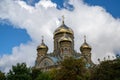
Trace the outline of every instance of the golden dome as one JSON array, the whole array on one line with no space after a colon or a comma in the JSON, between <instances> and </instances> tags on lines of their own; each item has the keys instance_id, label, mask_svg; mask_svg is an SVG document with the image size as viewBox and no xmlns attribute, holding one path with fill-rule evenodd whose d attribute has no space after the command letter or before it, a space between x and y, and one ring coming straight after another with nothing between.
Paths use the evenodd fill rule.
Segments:
<instances>
[{"instance_id":1,"label":"golden dome","mask_svg":"<svg viewBox=\"0 0 120 80\"><path fill-rule=\"evenodd\" d=\"M86 35L84 38L84 43L81 45L80 50L81 51L85 50L83 49L87 49L91 50L92 49L90 45L86 42Z\"/></svg>"},{"instance_id":2,"label":"golden dome","mask_svg":"<svg viewBox=\"0 0 120 80\"><path fill-rule=\"evenodd\" d=\"M37 49L47 49L48 48L44 43L40 43L42 44L38 46Z\"/></svg>"},{"instance_id":3,"label":"golden dome","mask_svg":"<svg viewBox=\"0 0 120 80\"><path fill-rule=\"evenodd\" d=\"M81 52L83 49L90 49L91 51L91 46L85 42L85 44L84 42L80 48Z\"/></svg>"},{"instance_id":4,"label":"golden dome","mask_svg":"<svg viewBox=\"0 0 120 80\"><path fill-rule=\"evenodd\" d=\"M68 35L64 33L64 36L60 38L59 42L66 41L72 42L72 40Z\"/></svg>"},{"instance_id":5,"label":"golden dome","mask_svg":"<svg viewBox=\"0 0 120 80\"><path fill-rule=\"evenodd\" d=\"M55 30L54 35L61 33L67 33L74 34L73 30L65 25L64 23L64 19L62 22L62 25Z\"/></svg>"},{"instance_id":6,"label":"golden dome","mask_svg":"<svg viewBox=\"0 0 120 80\"><path fill-rule=\"evenodd\" d=\"M48 50L47 44L46 46L43 39L42 40L41 46L40 44L37 48L37 50L40 49L44 49Z\"/></svg>"}]
</instances>

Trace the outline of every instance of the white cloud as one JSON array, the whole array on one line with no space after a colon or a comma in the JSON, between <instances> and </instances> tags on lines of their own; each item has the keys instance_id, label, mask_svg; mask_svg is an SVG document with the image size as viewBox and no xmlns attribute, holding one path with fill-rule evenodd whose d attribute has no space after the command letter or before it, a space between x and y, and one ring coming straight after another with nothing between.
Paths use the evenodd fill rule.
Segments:
<instances>
[{"instance_id":1,"label":"white cloud","mask_svg":"<svg viewBox=\"0 0 120 80\"><path fill-rule=\"evenodd\" d=\"M47 9L47 8L51 7L55 7L58 6L54 3L50 1L52 0L41 0L37 5L41 6Z\"/></svg>"},{"instance_id":2,"label":"white cloud","mask_svg":"<svg viewBox=\"0 0 120 80\"><path fill-rule=\"evenodd\" d=\"M28 5L23 1L16 1L16 3L17 3L23 8L29 11L30 12L32 12L34 9L34 7Z\"/></svg>"},{"instance_id":3,"label":"white cloud","mask_svg":"<svg viewBox=\"0 0 120 80\"><path fill-rule=\"evenodd\" d=\"M24 28L30 36L32 38L32 42L31 42L27 44L21 44L20 46L16 47L13 48L12 54L8 55L4 55L0 60L0 68L5 70L6 71L10 68L12 64L14 64L18 62L27 62L28 65L34 65L34 62L36 57L36 53L35 49L37 45L37 44L41 42L41 36L44 35L45 39L45 43L47 44L49 48L49 52L52 52L53 48L53 34L54 30L58 27L58 18L59 18L63 15L65 15L65 24L72 28L74 31L75 35L75 51L76 49L79 53L79 48L80 46L83 42L83 36L86 35L87 37L87 41L92 47L92 58L95 63L97 60L97 58L102 58L105 56L110 55L114 56L115 52L114 51L120 49L120 43L119 45L120 35L119 36L120 28L120 20L114 18L107 12L102 7L98 6L91 6L84 4L82 0L71 0L70 3L74 5L74 9L73 11L69 11L65 9L59 10L56 8L56 4L51 2L50 0L48 1L43 0L39 2L33 7L28 5L24 2L19 0L20 1L9 0L5 0L0 2L0 18L4 19L8 19L10 21L16 26L13 27L20 28Z\"/></svg>"},{"instance_id":4,"label":"white cloud","mask_svg":"<svg viewBox=\"0 0 120 80\"><path fill-rule=\"evenodd\" d=\"M16 47L13 48L12 52L13 53L8 55L4 54L2 58L0 58L0 66L1 64L0 69L1 69L5 72L6 72L10 71L8 70L11 69L11 65L16 65L16 63L18 63L19 61L19 63L23 62L27 63L27 66L33 66L34 64L35 59L36 55L36 46L35 48L36 44L34 43L29 42L26 44L21 44L20 46Z\"/></svg>"}]
</instances>

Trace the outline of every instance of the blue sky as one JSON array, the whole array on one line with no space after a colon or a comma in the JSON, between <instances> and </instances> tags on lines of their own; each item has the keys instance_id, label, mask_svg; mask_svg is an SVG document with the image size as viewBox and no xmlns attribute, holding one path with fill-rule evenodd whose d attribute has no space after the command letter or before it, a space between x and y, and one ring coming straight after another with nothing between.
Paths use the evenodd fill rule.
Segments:
<instances>
[{"instance_id":1,"label":"blue sky","mask_svg":"<svg viewBox=\"0 0 120 80\"><path fill-rule=\"evenodd\" d=\"M29 66L33 66L36 58L36 48L41 42L41 36L44 35L45 40L45 44L49 47L49 51L47 52L52 52L53 48L53 33L55 30L60 24L60 19L62 15L65 15L65 24L72 28L75 34L75 49L78 53L80 45L83 43L83 36L86 35L87 37L87 41L92 47L93 59L96 63L97 59L98 58L102 58L108 56L108 55L115 56L115 54L120 53L120 44L118 44L120 39L120 34L119 36L120 28L120 8L119 10L120 5L120 1L118 0L70 0L71 1L72 5L68 2L69 0L51 0L52 1L46 0L44 3L44 0L41 1L37 0L26 0L14 2L11 0L5 0L1 1L0 2L0 53L0 70L5 71L5 72L9 70L11 66L12 65L19 62L26 62ZM8 5L5 8L4 5Z\"/></svg>"},{"instance_id":2,"label":"blue sky","mask_svg":"<svg viewBox=\"0 0 120 80\"><path fill-rule=\"evenodd\" d=\"M30 36L28 35L25 29L21 29L13 28L15 27L11 24L9 24L11 23L7 21L5 22L0 24L0 37L1 35L0 42L1 46L0 47L0 55L4 55L2 54L4 53L8 54L11 53L13 47L19 45L21 44L19 43L26 43L31 40Z\"/></svg>"},{"instance_id":3,"label":"blue sky","mask_svg":"<svg viewBox=\"0 0 120 80\"><path fill-rule=\"evenodd\" d=\"M120 1L118 0L84 0L87 4L92 5L97 5L101 6L106 9L106 11L113 15L115 18L120 18L120 8L119 10L120 5Z\"/></svg>"},{"instance_id":4,"label":"blue sky","mask_svg":"<svg viewBox=\"0 0 120 80\"><path fill-rule=\"evenodd\" d=\"M25 29L20 29L14 28L14 24L13 26L9 21L5 20L4 21L0 19L0 55L4 55L2 54L4 53L8 54L11 53L13 47L16 46L20 45L20 43L28 43L26 42L31 41L31 39L29 35L27 33ZM92 6L95 5L97 5L101 6L106 9L106 11L110 13L111 15L112 13L112 16L116 18L120 18L120 8L119 10L120 5L120 1L118 0L84 0L85 3ZM51 0L55 3L59 5L56 6L59 8L63 8L63 4L64 0ZM34 6L35 4L36 3L40 1L38 0L34 0L31 2L30 2L31 0L23 0L26 1L27 4ZM69 0L65 0L67 1Z\"/></svg>"}]
</instances>

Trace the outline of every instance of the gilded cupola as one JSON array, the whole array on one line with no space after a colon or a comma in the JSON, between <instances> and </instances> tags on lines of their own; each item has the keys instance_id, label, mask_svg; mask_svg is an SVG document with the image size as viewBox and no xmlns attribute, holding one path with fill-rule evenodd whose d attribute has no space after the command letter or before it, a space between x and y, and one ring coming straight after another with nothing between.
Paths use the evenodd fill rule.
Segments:
<instances>
[{"instance_id":1,"label":"gilded cupola","mask_svg":"<svg viewBox=\"0 0 120 80\"><path fill-rule=\"evenodd\" d=\"M65 33L74 34L73 30L65 25L64 20L64 15L63 18L62 25L55 30L54 35L56 35L60 33Z\"/></svg>"},{"instance_id":2,"label":"gilded cupola","mask_svg":"<svg viewBox=\"0 0 120 80\"><path fill-rule=\"evenodd\" d=\"M90 50L90 52L92 48L91 47L86 41L86 36L84 36L84 43L81 45L80 50L82 53L83 51L84 50Z\"/></svg>"},{"instance_id":3,"label":"gilded cupola","mask_svg":"<svg viewBox=\"0 0 120 80\"><path fill-rule=\"evenodd\" d=\"M48 51L48 47L47 46L44 42L43 35L42 37L42 42L37 48L37 50L43 49L47 51L46 52Z\"/></svg>"}]
</instances>

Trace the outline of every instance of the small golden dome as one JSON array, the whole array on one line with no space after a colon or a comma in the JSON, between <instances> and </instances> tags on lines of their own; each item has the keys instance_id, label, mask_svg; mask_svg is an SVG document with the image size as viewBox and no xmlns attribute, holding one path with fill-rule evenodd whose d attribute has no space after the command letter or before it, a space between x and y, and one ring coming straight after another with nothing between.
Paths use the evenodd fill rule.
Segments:
<instances>
[{"instance_id":1,"label":"small golden dome","mask_svg":"<svg viewBox=\"0 0 120 80\"><path fill-rule=\"evenodd\" d=\"M84 42L80 48L81 52L83 49L90 49L91 51L91 46L85 42L85 44Z\"/></svg>"},{"instance_id":2,"label":"small golden dome","mask_svg":"<svg viewBox=\"0 0 120 80\"><path fill-rule=\"evenodd\" d=\"M40 44L37 48L37 50L40 49L44 49L48 50L47 44L46 46L43 39L42 40L41 46Z\"/></svg>"},{"instance_id":3,"label":"small golden dome","mask_svg":"<svg viewBox=\"0 0 120 80\"><path fill-rule=\"evenodd\" d=\"M47 49L48 48L44 43L40 43L42 44L38 46L37 49Z\"/></svg>"},{"instance_id":4,"label":"small golden dome","mask_svg":"<svg viewBox=\"0 0 120 80\"><path fill-rule=\"evenodd\" d=\"M91 50L92 49L90 45L86 42L86 36L84 36L84 43L81 45L80 50L81 51L85 50L83 49L87 49Z\"/></svg>"},{"instance_id":5,"label":"small golden dome","mask_svg":"<svg viewBox=\"0 0 120 80\"><path fill-rule=\"evenodd\" d=\"M65 25L64 23L64 19L63 17L62 25L55 30L54 35L61 33L67 33L74 34L73 30Z\"/></svg>"},{"instance_id":6,"label":"small golden dome","mask_svg":"<svg viewBox=\"0 0 120 80\"><path fill-rule=\"evenodd\" d=\"M68 35L64 33L64 36L60 38L59 42L66 41L72 42L72 40Z\"/></svg>"}]
</instances>

